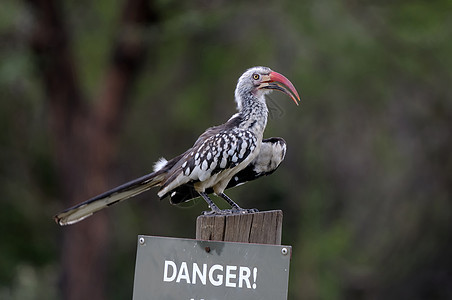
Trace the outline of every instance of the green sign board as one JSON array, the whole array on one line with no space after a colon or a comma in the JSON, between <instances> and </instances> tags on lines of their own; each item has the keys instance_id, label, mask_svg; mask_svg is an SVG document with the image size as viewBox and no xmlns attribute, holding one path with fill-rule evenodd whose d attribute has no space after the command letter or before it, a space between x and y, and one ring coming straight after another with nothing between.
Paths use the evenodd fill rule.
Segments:
<instances>
[{"instance_id":1,"label":"green sign board","mask_svg":"<svg viewBox=\"0 0 452 300\"><path fill-rule=\"evenodd\" d=\"M138 236L137 254L134 283L133 300L192 300L239 299L280 300L287 299L288 280L291 251L291 246L270 245L224 242L204 241L185 239L145 236Z\"/></svg>"}]
</instances>

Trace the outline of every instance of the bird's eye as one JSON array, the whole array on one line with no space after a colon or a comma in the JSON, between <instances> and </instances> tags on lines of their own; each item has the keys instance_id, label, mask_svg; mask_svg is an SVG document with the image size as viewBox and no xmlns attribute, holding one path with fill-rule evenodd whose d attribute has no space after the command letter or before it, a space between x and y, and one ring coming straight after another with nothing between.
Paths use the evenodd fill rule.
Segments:
<instances>
[{"instance_id":1,"label":"bird's eye","mask_svg":"<svg viewBox=\"0 0 452 300\"><path fill-rule=\"evenodd\" d=\"M260 78L259 74L253 74L253 76L252 76L254 80L259 80Z\"/></svg>"}]
</instances>

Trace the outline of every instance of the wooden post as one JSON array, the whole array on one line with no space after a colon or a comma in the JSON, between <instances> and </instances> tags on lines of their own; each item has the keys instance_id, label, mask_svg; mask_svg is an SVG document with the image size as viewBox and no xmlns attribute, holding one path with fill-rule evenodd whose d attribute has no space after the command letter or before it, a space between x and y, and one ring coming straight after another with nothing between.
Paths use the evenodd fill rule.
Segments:
<instances>
[{"instance_id":1,"label":"wooden post","mask_svg":"<svg viewBox=\"0 0 452 300\"><path fill-rule=\"evenodd\" d=\"M196 239L202 240L225 241L251 243L268 244L281 245L282 223L283 214L281 210L274 210L270 211L260 212L255 213L219 216L202 215L197 218L196 231Z\"/></svg>"}]
</instances>

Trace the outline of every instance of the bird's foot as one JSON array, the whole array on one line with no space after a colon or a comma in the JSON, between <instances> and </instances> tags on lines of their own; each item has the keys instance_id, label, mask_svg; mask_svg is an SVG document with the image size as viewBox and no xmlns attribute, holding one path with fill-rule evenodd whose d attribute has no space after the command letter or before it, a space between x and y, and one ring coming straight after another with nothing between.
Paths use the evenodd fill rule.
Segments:
<instances>
[{"instance_id":1,"label":"bird's foot","mask_svg":"<svg viewBox=\"0 0 452 300\"><path fill-rule=\"evenodd\" d=\"M203 211L202 214L206 216L220 216L229 215L233 214L230 209L220 210L221 209L217 210Z\"/></svg>"},{"instance_id":2,"label":"bird's foot","mask_svg":"<svg viewBox=\"0 0 452 300\"><path fill-rule=\"evenodd\" d=\"M229 215L246 214L260 212L256 209L245 209L238 207L234 207L230 209L219 210L215 210L205 211L204 210L203 215L210 216L225 216Z\"/></svg>"},{"instance_id":3,"label":"bird's foot","mask_svg":"<svg viewBox=\"0 0 452 300\"><path fill-rule=\"evenodd\" d=\"M211 215L209 216L217 215L221 215L223 211L216 206L212 206L208 207L212 210L208 211L203 211L202 214L205 215Z\"/></svg>"},{"instance_id":4,"label":"bird's foot","mask_svg":"<svg viewBox=\"0 0 452 300\"><path fill-rule=\"evenodd\" d=\"M259 212L259 210L254 208L250 209L245 209L238 207L233 207L231 210L233 214L242 214L255 213Z\"/></svg>"}]
</instances>

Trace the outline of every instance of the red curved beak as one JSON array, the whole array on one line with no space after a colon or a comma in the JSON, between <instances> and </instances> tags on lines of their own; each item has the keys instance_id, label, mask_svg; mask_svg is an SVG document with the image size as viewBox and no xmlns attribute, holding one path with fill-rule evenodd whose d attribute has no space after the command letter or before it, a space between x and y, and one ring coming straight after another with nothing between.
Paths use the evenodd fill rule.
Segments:
<instances>
[{"instance_id":1,"label":"red curved beak","mask_svg":"<svg viewBox=\"0 0 452 300\"><path fill-rule=\"evenodd\" d=\"M279 73L272 71L269 75L270 79L269 83L270 83L267 88L279 90L285 93L291 97L294 102L298 105L300 100L300 97L296 89L292 83L283 75Z\"/></svg>"}]
</instances>

